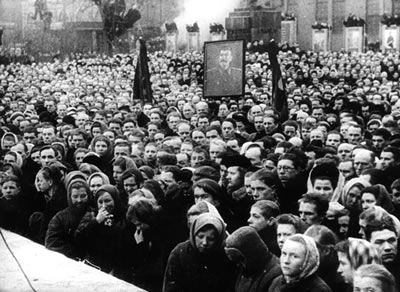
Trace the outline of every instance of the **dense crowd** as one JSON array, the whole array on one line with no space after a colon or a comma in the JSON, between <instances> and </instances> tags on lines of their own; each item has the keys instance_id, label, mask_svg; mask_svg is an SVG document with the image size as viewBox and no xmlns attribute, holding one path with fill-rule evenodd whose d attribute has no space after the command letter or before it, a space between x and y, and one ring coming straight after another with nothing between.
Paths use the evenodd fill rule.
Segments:
<instances>
[{"instance_id":1,"label":"dense crowd","mask_svg":"<svg viewBox=\"0 0 400 292\"><path fill-rule=\"evenodd\" d=\"M287 47L282 48L278 56L286 84L289 119L283 120L272 104L272 83L270 62L262 42L247 45L245 71L245 95L239 98L227 97L212 99L203 97L203 55L199 53L179 53L157 52L149 54L149 67L153 101L140 101L133 96L134 68L138 56L127 55L79 57L45 63L21 63L2 55L0 61L0 106L1 168L0 226L29 238L70 258L81 261L150 291L377 291L394 292L400 281L398 242L400 227L400 70L399 53L375 53L351 54L344 52L318 53Z\"/></svg>"}]
</instances>

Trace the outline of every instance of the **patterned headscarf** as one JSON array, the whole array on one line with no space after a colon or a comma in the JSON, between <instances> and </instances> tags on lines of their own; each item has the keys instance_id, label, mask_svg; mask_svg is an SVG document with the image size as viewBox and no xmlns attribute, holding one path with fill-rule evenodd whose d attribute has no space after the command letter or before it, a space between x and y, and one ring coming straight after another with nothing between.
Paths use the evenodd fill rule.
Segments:
<instances>
[{"instance_id":1,"label":"patterned headscarf","mask_svg":"<svg viewBox=\"0 0 400 292\"><path fill-rule=\"evenodd\" d=\"M350 180L344 185L340 198L339 203L346 207L347 207L346 204L348 194L351 189L356 186L361 186L362 188L361 190L366 187L370 187L370 183L364 179L356 177Z\"/></svg>"},{"instance_id":2,"label":"patterned headscarf","mask_svg":"<svg viewBox=\"0 0 400 292\"><path fill-rule=\"evenodd\" d=\"M349 238L349 258L351 266L354 271L362 265L369 264L381 264L381 260L375 247L369 242L365 240L356 238Z\"/></svg>"},{"instance_id":3,"label":"patterned headscarf","mask_svg":"<svg viewBox=\"0 0 400 292\"><path fill-rule=\"evenodd\" d=\"M318 270L320 259L319 252L314 239L308 236L301 234L294 234L286 239L293 241L303 244L306 250L305 260L304 261L301 270L301 272L297 278L300 280L301 279L307 278L312 275Z\"/></svg>"}]
</instances>

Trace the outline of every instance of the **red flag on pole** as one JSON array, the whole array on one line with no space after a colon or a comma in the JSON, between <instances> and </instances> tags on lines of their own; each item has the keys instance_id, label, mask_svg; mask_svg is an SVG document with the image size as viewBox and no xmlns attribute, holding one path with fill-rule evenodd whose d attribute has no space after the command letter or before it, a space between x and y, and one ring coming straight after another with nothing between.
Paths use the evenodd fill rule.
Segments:
<instances>
[{"instance_id":1,"label":"red flag on pole","mask_svg":"<svg viewBox=\"0 0 400 292\"><path fill-rule=\"evenodd\" d=\"M277 56L279 52L279 48L275 41L271 40L267 48L268 53L272 71L272 80L273 84L272 95L272 100L274 108L279 112L280 116L280 122L283 122L287 120L289 116L286 90L286 86L282 76L280 65L278 61Z\"/></svg>"},{"instance_id":2,"label":"red flag on pole","mask_svg":"<svg viewBox=\"0 0 400 292\"><path fill-rule=\"evenodd\" d=\"M139 39L137 43L138 49L139 52L135 71L134 86L134 99L141 99L143 103L146 102L152 102L153 99L148 65L148 61L146 45L145 41L143 39Z\"/></svg>"}]
</instances>

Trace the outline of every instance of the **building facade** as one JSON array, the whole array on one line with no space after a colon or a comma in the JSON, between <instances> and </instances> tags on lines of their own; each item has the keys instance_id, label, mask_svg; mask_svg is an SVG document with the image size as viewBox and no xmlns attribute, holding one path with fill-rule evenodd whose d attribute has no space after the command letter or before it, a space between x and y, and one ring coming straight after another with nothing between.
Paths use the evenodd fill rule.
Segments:
<instances>
[{"instance_id":1,"label":"building facade","mask_svg":"<svg viewBox=\"0 0 400 292\"><path fill-rule=\"evenodd\" d=\"M236 10L227 15L226 27L230 38L244 38L249 41L259 39L267 40L272 37L279 40L281 28L279 13L295 14L296 20L296 39L301 48L309 50L313 47L312 38L312 25L317 22L328 24L330 28L328 50L342 50L345 46L344 29L343 22L350 13L365 20L365 45L381 42L382 37L381 32L382 28L381 19L383 14L400 14L400 0L394 0L241 0ZM102 51L106 41L104 36L101 16L98 8L92 0L0 0L0 27L3 31L2 41L4 46L9 47L22 46L50 51L61 50L67 51L82 50ZM137 2L140 6L142 18L135 24L133 34L152 37L156 35L162 36L165 31L164 27L165 23L173 21L179 14L182 9L184 0L126 0L127 7ZM50 23L45 21L36 10L38 1L45 3L47 11L51 12Z\"/></svg>"}]
</instances>

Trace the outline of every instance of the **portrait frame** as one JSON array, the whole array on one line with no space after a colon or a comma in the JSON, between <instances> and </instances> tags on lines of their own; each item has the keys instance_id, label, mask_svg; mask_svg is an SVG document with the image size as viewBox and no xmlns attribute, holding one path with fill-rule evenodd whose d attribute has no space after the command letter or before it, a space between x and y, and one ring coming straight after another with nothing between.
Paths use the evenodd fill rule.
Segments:
<instances>
[{"instance_id":1,"label":"portrait frame","mask_svg":"<svg viewBox=\"0 0 400 292\"><path fill-rule=\"evenodd\" d=\"M226 40L206 42L204 44L204 77L203 96L215 98L224 97L237 97L244 96L245 90L245 42L242 38L238 40ZM220 61L220 52L230 50L232 58L229 67L230 76L223 78L218 78L221 70ZM224 82L229 78L230 82Z\"/></svg>"}]
</instances>

